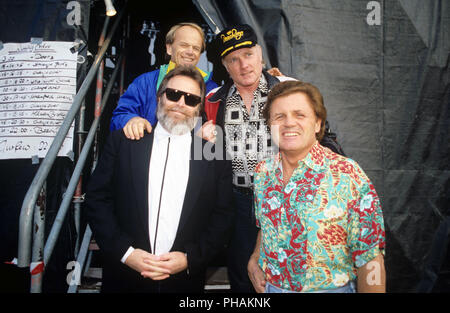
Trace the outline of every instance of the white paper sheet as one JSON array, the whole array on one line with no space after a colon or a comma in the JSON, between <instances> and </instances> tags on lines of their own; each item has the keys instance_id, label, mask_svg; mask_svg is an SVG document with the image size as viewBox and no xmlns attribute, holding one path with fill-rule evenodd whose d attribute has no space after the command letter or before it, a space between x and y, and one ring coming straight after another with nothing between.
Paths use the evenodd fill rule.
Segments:
<instances>
[{"instance_id":1,"label":"white paper sheet","mask_svg":"<svg viewBox=\"0 0 450 313\"><path fill-rule=\"evenodd\" d=\"M77 54L70 51L74 44L73 42L58 42L44 41L40 44L24 43L5 43L0 51L0 159L21 159L36 156L44 158L73 101L76 91ZM73 123L57 156L65 156L72 150L74 127Z\"/></svg>"}]
</instances>

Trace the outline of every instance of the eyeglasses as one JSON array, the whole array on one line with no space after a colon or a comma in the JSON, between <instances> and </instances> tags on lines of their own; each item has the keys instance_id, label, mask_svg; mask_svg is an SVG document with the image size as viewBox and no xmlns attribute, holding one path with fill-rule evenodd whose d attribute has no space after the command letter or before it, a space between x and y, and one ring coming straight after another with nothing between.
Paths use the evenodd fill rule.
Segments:
<instances>
[{"instance_id":1,"label":"eyeglasses","mask_svg":"<svg viewBox=\"0 0 450 313\"><path fill-rule=\"evenodd\" d=\"M176 102L182 97L180 96L184 96L184 100L185 104L189 106L194 107L201 102L201 97L196 95L191 94L186 92L170 88L166 88L165 91L164 91L168 100Z\"/></svg>"}]
</instances>

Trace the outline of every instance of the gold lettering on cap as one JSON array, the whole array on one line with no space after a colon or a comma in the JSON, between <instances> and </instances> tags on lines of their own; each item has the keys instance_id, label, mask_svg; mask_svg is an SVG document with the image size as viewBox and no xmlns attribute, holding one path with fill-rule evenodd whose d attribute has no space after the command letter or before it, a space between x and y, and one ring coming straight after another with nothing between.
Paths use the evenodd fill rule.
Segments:
<instances>
[{"instance_id":1,"label":"gold lettering on cap","mask_svg":"<svg viewBox=\"0 0 450 313\"><path fill-rule=\"evenodd\" d=\"M243 31L239 31L239 32L235 29L231 29L233 30L228 31L226 36L223 34L222 33L221 38L223 42L224 43L234 38L235 40L239 40L243 35L244 32Z\"/></svg>"}]
</instances>

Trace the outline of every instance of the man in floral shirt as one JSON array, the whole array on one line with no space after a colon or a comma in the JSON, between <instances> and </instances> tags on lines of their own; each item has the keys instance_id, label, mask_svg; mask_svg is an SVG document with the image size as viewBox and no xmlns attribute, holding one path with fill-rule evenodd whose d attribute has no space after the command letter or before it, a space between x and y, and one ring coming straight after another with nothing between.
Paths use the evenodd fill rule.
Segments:
<instances>
[{"instance_id":1,"label":"man in floral shirt","mask_svg":"<svg viewBox=\"0 0 450 313\"><path fill-rule=\"evenodd\" d=\"M255 206L257 225L260 229L255 249L247 267L250 278L257 292L354 292L356 283L358 292L385 292L385 278L384 259L385 237L383 217L378 196L372 183L355 161L337 154L319 144L324 132L326 112L320 92L313 85L296 81L286 81L275 86L269 94L264 114L271 128L273 140L279 146L280 152L277 156L259 163L255 171Z\"/></svg>"}]
</instances>

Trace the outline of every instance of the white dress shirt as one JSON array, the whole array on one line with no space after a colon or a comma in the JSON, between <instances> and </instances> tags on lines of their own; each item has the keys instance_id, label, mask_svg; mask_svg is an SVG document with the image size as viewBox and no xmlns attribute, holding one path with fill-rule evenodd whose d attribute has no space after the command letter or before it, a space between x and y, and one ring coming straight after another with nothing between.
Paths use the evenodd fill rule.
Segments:
<instances>
[{"instance_id":1,"label":"white dress shirt","mask_svg":"<svg viewBox=\"0 0 450 313\"><path fill-rule=\"evenodd\" d=\"M190 132L180 136L171 134L158 123L154 130L154 137L149 169L149 188L148 192L149 214L149 237L153 255L158 255L169 252L174 242L177 231L183 205L188 180L191 145L192 138ZM130 247L123 257L122 262L134 251L134 247ZM156 236L156 250L154 248ZM157 223L158 228L156 233Z\"/></svg>"}]
</instances>

